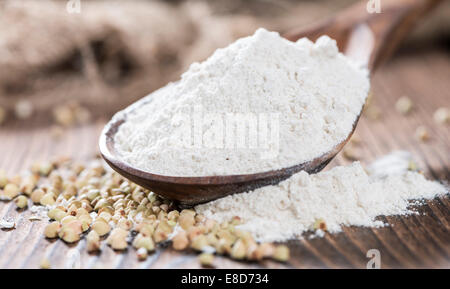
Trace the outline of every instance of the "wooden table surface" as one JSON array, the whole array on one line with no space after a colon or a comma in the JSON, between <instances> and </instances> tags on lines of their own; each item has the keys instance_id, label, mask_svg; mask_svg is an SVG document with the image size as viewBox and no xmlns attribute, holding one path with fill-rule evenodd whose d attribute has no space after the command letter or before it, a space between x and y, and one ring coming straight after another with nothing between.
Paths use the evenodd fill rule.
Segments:
<instances>
[{"instance_id":1,"label":"wooden table surface","mask_svg":"<svg viewBox=\"0 0 450 289\"><path fill-rule=\"evenodd\" d=\"M375 105L381 110L381 118L375 121L363 116L355 132L363 141L356 149L356 153L363 164L392 151L398 149L410 151L428 177L445 181L450 180L450 133L449 126L434 124L432 116L437 107L450 106L450 52L440 49L425 49L399 54L377 72L372 81ZM381 217L391 226L379 229L348 227L341 234L328 234L323 238L290 241L291 259L287 265L266 260L262 263L243 263L220 257L215 260L217 268L256 268L260 267L279 268L365 268L368 261L366 254L369 249L378 249L381 253L381 268L408 268L431 267L450 268L450 198L447 196L430 201L418 209L421 214L404 217ZM43 230L47 221L28 221L29 210L19 214L13 203L0 203L0 218L13 218L16 222L16 230L0 230L0 268L38 268L43 257L47 256L53 268L77 267L88 268L199 268L194 253L178 253L166 246L161 247L144 262L138 262L133 248L124 253L117 253L105 246L100 255L88 255L85 249L86 244L84 239L71 247L60 241L50 241L43 238ZM0 167L11 173L17 173L37 160L44 160L52 156L68 155L80 159L88 158L97 153L97 141L99 133L106 120L99 120L94 123L68 130L59 141L50 137L50 128L37 121L32 124L14 122L0 128ZM415 109L410 116L401 116L394 108L395 101L405 94L414 101ZM414 138L414 131L418 125L426 125L432 138L423 144ZM328 167L350 162L343 158L341 153Z\"/></svg>"}]
</instances>

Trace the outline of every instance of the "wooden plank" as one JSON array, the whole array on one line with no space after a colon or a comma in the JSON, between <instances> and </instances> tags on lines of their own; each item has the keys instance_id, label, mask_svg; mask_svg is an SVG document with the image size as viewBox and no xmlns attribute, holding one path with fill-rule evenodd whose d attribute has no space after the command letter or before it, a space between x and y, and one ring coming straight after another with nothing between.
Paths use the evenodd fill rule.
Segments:
<instances>
[{"instance_id":1,"label":"wooden plank","mask_svg":"<svg viewBox=\"0 0 450 289\"><path fill-rule=\"evenodd\" d=\"M375 102L382 112L382 118L376 122L363 116L355 132L362 140L355 149L362 163L366 164L378 157L397 149L409 150L428 177L449 181L450 130L445 126L435 124L432 118L434 111L441 106L449 106L450 76L450 59L444 51L426 51L419 55L413 53L403 57L398 57L381 69L373 79ZM220 256L214 263L220 268L365 268L367 261L366 252L371 249L380 249L383 268L419 268L423 267L450 268L450 200L448 195L428 202L418 208L420 215L387 217L381 218L392 226L378 229L369 228L345 227L341 233L320 238L294 240L287 243L291 249L291 260L289 264L266 261L259 263L236 262ZM42 259L46 256L54 268L63 268L77 266L85 268L200 268L193 252L176 252L166 246L160 248L144 262L138 262L134 248L129 248L124 254L113 251L105 245L100 255L87 254L84 241L69 246L60 241L46 240L41 236L47 220L29 222L30 211L18 212L12 203L0 203L0 218L13 218L17 223L16 230L0 230L0 268L38 268ZM0 129L0 150L3 156L0 160L0 167L14 174L29 166L35 161L63 155L73 156L78 159L87 159L97 153L97 138L106 120L99 120L94 123L68 130L62 139L56 140L50 137L51 131L43 119L31 124L16 121ZM394 110L395 101L402 95L406 95L414 101L415 109L411 115L403 116ZM415 140L414 131L418 125L426 125L431 135L431 141L423 143ZM332 162L329 167L350 163L341 153Z\"/></svg>"}]
</instances>

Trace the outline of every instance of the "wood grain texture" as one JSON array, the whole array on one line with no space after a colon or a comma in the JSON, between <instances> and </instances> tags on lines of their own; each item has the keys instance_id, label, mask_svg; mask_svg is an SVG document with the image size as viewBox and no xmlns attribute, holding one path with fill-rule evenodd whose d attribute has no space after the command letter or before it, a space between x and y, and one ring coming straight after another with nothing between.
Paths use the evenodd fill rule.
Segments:
<instances>
[{"instance_id":1,"label":"wood grain texture","mask_svg":"<svg viewBox=\"0 0 450 289\"><path fill-rule=\"evenodd\" d=\"M393 150L401 149L410 151L429 178L450 181L450 131L448 126L433 123L432 115L437 108L450 105L450 59L448 51L428 50L414 53L402 53L377 72L373 80L374 103L382 112L381 119L376 121L363 117L355 132L362 140L361 144L355 147L356 153L364 165L374 159ZM261 263L241 263L220 257L214 262L218 268L257 268L261 267L276 268L365 268L368 260L366 254L369 249L380 250L382 268L450 268L450 200L447 196L429 201L418 209L420 215L380 217L391 226L378 229L369 228L347 227L339 234L328 234L323 238L297 240L288 242L291 249L291 260L287 265L265 260ZM79 267L86 268L200 268L194 253L175 252L166 246L162 246L144 262L138 262L134 251L131 247L126 253L116 253L105 245L100 255L88 255L85 249L85 241L69 246L60 241L45 240L42 235L46 221L29 221L30 211L18 212L12 203L0 203L0 218L10 218L16 220L16 230L0 230L0 268L37 268L44 256L48 257L53 268ZM38 122L31 125L18 122L0 128L0 167L13 174L29 166L33 161L46 159L52 156L69 155L79 159L85 159L97 153L98 136L106 120L100 120L94 123L67 131L62 139L57 141L49 137L50 129ZM404 95L410 96L416 106L411 116L402 116L393 108L397 99ZM413 137L417 125L426 125L431 136L430 142L420 143ZM328 167L349 163L340 153Z\"/></svg>"}]
</instances>

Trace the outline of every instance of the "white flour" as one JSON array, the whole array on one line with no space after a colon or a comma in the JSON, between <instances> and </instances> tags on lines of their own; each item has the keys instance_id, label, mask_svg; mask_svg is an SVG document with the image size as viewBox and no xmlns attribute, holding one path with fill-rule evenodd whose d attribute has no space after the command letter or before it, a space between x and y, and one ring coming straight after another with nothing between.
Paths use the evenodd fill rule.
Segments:
<instances>
[{"instance_id":1,"label":"white flour","mask_svg":"<svg viewBox=\"0 0 450 289\"><path fill-rule=\"evenodd\" d=\"M127 114L128 121L121 126L115 138L117 150L125 161L141 169L158 174L180 176L196 176L253 173L292 166L312 159L330 150L347 136L363 105L369 90L368 70L356 66L338 51L335 41L325 36L313 43L304 38L294 43L281 38L278 33L260 29L252 36L243 38L223 49L219 49L208 59L201 63L194 63L178 82L169 84L141 100L116 116ZM242 142L234 135L235 129L231 122L239 116L249 117L258 124L237 120L244 125Z\"/></svg>"},{"instance_id":2,"label":"white flour","mask_svg":"<svg viewBox=\"0 0 450 289\"><path fill-rule=\"evenodd\" d=\"M333 233L341 231L341 226L346 225L379 227L385 225L380 221L374 220L379 215L403 215L411 213L408 207L412 199L430 199L447 192L445 187L436 182L428 181L419 173L409 171L382 177L368 175L357 161L349 166L342 166L336 167L326 172L310 175L303 171L282 182L278 185L264 187L251 192L233 195L205 204L197 206L195 210L209 218L222 222L231 220L233 216L239 216L244 222L238 227L252 233L261 241L281 241L296 238L301 238L302 234L310 230L314 231L314 225L317 220L324 220L329 232ZM316 235L320 236L323 232L318 230Z\"/></svg>"}]
</instances>

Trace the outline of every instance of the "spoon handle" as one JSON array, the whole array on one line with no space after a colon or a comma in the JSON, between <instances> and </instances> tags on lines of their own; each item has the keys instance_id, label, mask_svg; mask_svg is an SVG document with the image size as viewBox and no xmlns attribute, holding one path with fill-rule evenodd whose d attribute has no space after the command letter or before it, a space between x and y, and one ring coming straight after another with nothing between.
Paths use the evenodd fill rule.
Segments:
<instances>
[{"instance_id":1,"label":"spoon handle","mask_svg":"<svg viewBox=\"0 0 450 289\"><path fill-rule=\"evenodd\" d=\"M304 29L297 29L289 31L283 35L287 38L294 41L302 37L307 37L313 40L324 34L336 39L340 50L350 57L367 65L372 73L384 61L390 56L401 41L406 37L418 20L443 0L365 0L359 2L340 12L330 19L322 21Z\"/></svg>"},{"instance_id":2,"label":"spoon handle","mask_svg":"<svg viewBox=\"0 0 450 289\"><path fill-rule=\"evenodd\" d=\"M372 72L382 63L389 58L401 42L402 40L406 38L414 26L420 19L434 8L438 4L443 0L393 0L385 1L381 0L384 6L382 6L382 13L367 19L367 23L374 35L375 41L373 49L368 62L368 66Z\"/></svg>"}]
</instances>

